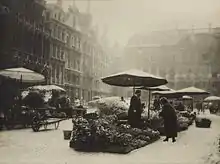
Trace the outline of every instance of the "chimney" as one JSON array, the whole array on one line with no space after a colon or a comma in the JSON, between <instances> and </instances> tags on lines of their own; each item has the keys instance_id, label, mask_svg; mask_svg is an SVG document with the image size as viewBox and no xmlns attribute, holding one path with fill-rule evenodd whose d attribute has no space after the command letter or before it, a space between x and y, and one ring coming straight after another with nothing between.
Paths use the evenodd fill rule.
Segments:
<instances>
[{"instance_id":1,"label":"chimney","mask_svg":"<svg viewBox=\"0 0 220 164\"><path fill-rule=\"evenodd\" d=\"M57 0L57 5L60 7L62 7L63 0Z\"/></svg>"}]
</instances>

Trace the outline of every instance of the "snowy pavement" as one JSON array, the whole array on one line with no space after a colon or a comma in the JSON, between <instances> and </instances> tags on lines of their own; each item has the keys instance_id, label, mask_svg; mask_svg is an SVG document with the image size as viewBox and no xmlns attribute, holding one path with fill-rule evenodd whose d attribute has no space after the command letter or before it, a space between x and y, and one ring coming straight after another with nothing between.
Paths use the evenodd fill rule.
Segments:
<instances>
[{"instance_id":1,"label":"snowy pavement","mask_svg":"<svg viewBox=\"0 0 220 164\"><path fill-rule=\"evenodd\" d=\"M61 127L57 130L46 131L35 133L30 129L7 131L0 132L0 163L3 164L71 164L75 163L86 164L90 163L93 164L126 164L163 164L167 163L172 164L172 163L181 164L212 164L206 159L210 159L215 148L214 143L220 134L220 116L205 114L207 117L212 119L212 127L209 129L196 128L194 124L186 131L179 133L179 135L176 143L171 142L167 143L162 142L163 137L158 141L145 147L134 151L126 155L121 155L102 153L80 153L75 151L69 147L69 141L64 140L62 130L71 129L71 121L66 121L61 123Z\"/></svg>"}]
</instances>

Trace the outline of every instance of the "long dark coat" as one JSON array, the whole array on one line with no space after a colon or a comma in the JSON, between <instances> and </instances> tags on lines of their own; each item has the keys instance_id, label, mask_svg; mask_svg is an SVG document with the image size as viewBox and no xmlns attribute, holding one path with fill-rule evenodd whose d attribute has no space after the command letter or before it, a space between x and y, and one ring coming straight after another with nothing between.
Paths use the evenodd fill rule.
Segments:
<instances>
[{"instance_id":1,"label":"long dark coat","mask_svg":"<svg viewBox=\"0 0 220 164\"><path fill-rule=\"evenodd\" d=\"M135 95L133 95L130 102L130 105L128 113L128 120L129 124L133 127L138 127L139 122L140 124L142 109L141 111L142 105L141 107L141 102L140 98L139 98Z\"/></svg>"},{"instance_id":2,"label":"long dark coat","mask_svg":"<svg viewBox=\"0 0 220 164\"><path fill-rule=\"evenodd\" d=\"M170 137L169 138L173 137L177 137L177 118L176 113L173 107L168 103L164 105L161 114L160 112L160 116L164 119L164 129L166 137Z\"/></svg>"}]
</instances>

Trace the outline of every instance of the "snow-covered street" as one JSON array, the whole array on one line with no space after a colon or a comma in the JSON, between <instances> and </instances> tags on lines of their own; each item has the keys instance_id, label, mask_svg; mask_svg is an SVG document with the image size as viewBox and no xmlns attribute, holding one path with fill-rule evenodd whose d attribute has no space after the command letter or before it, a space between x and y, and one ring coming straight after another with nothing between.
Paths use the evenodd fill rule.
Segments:
<instances>
[{"instance_id":1,"label":"snow-covered street","mask_svg":"<svg viewBox=\"0 0 220 164\"><path fill-rule=\"evenodd\" d=\"M62 130L70 129L72 125L70 120L61 123L59 130L44 131L35 133L31 129L7 131L0 132L0 163L5 164L70 164L75 163L86 164L90 163L99 164L104 164L109 163L118 164L116 163L136 164L138 159L139 164L145 163L148 164L176 163L187 164L204 164L208 162L207 160L215 149L214 143L220 134L220 116L205 114L208 118L212 119L212 127L209 129L196 128L194 124L186 131L179 133L178 139L176 143L168 142L170 143L164 143L161 139L157 142L132 152L126 155L122 155L98 153L82 153L76 152L69 147L69 141L64 140Z\"/></svg>"}]
</instances>

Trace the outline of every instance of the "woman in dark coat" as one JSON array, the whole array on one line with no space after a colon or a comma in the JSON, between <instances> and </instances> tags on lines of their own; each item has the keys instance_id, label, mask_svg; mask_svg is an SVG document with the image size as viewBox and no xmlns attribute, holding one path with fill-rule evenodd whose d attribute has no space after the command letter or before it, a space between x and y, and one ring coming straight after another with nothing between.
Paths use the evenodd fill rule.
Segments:
<instances>
[{"instance_id":1,"label":"woman in dark coat","mask_svg":"<svg viewBox=\"0 0 220 164\"><path fill-rule=\"evenodd\" d=\"M141 91L140 90L136 90L135 94L132 97L130 101L130 105L128 113L128 121L131 126L134 127L138 128L141 120L142 106L140 98L141 94Z\"/></svg>"},{"instance_id":2,"label":"woman in dark coat","mask_svg":"<svg viewBox=\"0 0 220 164\"><path fill-rule=\"evenodd\" d=\"M173 143L174 142L176 141L175 137L177 137L177 118L175 110L170 104L166 98L161 98L162 109L162 113L161 111L160 115L164 120L164 129L166 137L164 140L164 141L168 141L170 137L171 138L172 138Z\"/></svg>"}]
</instances>

